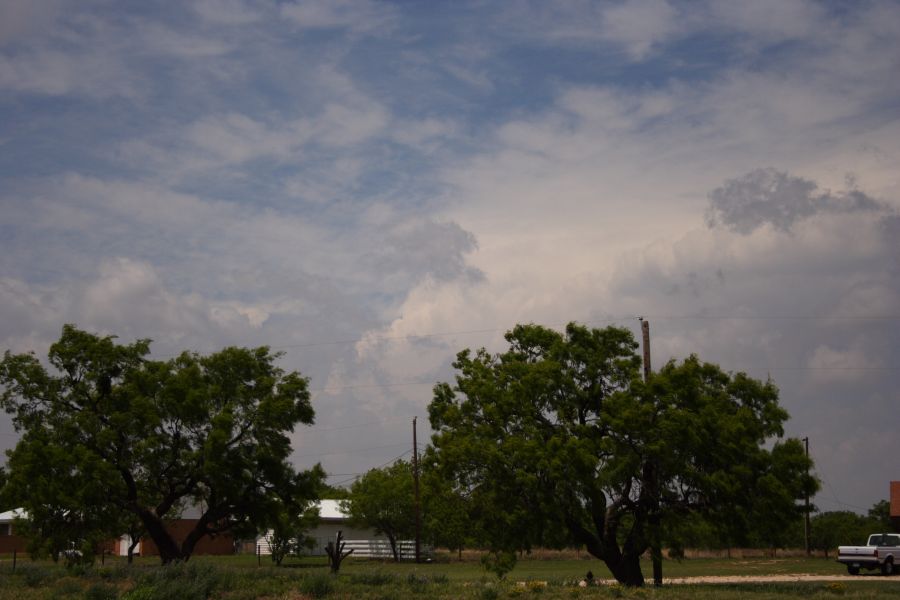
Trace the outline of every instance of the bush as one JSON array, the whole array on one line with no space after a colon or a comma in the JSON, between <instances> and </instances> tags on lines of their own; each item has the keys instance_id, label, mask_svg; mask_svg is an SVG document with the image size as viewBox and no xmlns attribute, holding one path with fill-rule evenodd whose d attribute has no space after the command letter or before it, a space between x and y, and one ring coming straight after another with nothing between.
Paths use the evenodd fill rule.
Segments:
<instances>
[{"instance_id":1,"label":"bush","mask_svg":"<svg viewBox=\"0 0 900 600\"><path fill-rule=\"evenodd\" d=\"M514 552L508 551L492 551L481 558L481 564L485 570L492 573L500 580L504 579L507 573L514 568L517 560Z\"/></svg>"}]
</instances>

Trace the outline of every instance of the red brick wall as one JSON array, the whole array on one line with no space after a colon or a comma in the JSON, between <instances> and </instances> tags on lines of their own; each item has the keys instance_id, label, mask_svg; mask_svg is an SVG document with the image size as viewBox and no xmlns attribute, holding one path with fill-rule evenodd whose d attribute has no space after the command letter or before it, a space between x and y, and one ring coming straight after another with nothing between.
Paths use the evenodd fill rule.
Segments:
<instances>
[{"instance_id":1,"label":"red brick wall","mask_svg":"<svg viewBox=\"0 0 900 600\"><path fill-rule=\"evenodd\" d=\"M229 555L234 554L234 539L230 532L213 537L205 536L199 540L194 550L194 555ZM189 519L181 519L166 522L168 530L178 544L181 544L188 534L196 525L197 520ZM141 539L141 556L155 556L159 555L158 548L148 536Z\"/></svg>"},{"instance_id":2,"label":"red brick wall","mask_svg":"<svg viewBox=\"0 0 900 600\"><path fill-rule=\"evenodd\" d=\"M900 481L892 481L890 484L890 516L893 518L900 518Z\"/></svg>"},{"instance_id":3,"label":"red brick wall","mask_svg":"<svg viewBox=\"0 0 900 600\"><path fill-rule=\"evenodd\" d=\"M14 550L20 553L25 552L26 546L26 542L24 538L16 535L2 535L0 538L0 554L12 553Z\"/></svg>"}]
</instances>

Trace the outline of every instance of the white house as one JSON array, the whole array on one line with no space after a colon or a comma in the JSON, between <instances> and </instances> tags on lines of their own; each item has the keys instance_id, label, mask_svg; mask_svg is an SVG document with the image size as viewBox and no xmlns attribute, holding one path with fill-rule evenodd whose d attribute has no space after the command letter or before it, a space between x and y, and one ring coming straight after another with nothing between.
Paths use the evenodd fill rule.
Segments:
<instances>
[{"instance_id":1,"label":"white house","mask_svg":"<svg viewBox=\"0 0 900 600\"><path fill-rule=\"evenodd\" d=\"M383 534L376 534L372 528L350 527L348 515L341 510L340 500L319 500L319 523L315 528L307 532L308 536L314 540L316 544L307 552L313 556L325 556L327 543L334 541L338 532L341 531L346 550L354 549L353 557L392 559L392 554L389 541ZM270 541L272 534L271 530L257 539L257 551L261 554L271 554ZM401 557L413 559L415 551L415 542L411 540L398 541Z\"/></svg>"}]
</instances>

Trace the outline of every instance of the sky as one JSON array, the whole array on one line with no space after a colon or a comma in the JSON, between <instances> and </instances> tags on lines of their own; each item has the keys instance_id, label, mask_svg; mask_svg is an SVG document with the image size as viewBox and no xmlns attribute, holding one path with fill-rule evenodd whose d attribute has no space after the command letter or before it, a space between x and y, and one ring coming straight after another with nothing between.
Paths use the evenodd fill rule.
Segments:
<instances>
[{"instance_id":1,"label":"sky","mask_svg":"<svg viewBox=\"0 0 900 600\"><path fill-rule=\"evenodd\" d=\"M690 355L775 382L790 415L785 434L808 439L823 490L812 500L819 509L864 511L889 494L888 481L900 479L898 423L900 350L900 1L702 0L393 2L374 0L209 0L125 3L108 0L0 0L0 349L44 355L66 322L128 342L151 337L154 357L168 358L186 349L206 353L228 346L269 346L284 353L279 364L309 377L317 423L293 432L294 462L301 468L321 461L332 484L348 484L365 471L410 456L414 416L421 446L428 441L427 408L435 382L453 380L452 359L463 348L505 349L503 333L518 323L627 327L639 337L638 315L650 320L653 366ZM14 446L17 436L6 416L0 418L0 448Z\"/></svg>"}]
</instances>

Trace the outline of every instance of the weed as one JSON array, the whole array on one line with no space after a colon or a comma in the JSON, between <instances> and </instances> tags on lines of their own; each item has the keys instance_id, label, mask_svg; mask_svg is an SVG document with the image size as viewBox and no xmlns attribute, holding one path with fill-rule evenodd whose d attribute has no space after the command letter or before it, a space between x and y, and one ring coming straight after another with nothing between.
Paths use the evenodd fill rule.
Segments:
<instances>
[{"instance_id":1,"label":"weed","mask_svg":"<svg viewBox=\"0 0 900 600\"><path fill-rule=\"evenodd\" d=\"M846 589L846 585L841 582L831 582L825 585L825 589L834 594L841 595L845 593Z\"/></svg>"},{"instance_id":2,"label":"weed","mask_svg":"<svg viewBox=\"0 0 900 600\"><path fill-rule=\"evenodd\" d=\"M53 578L51 574L47 569L37 566L28 565L19 568L19 573L26 585L26 586L34 588L39 587L43 585Z\"/></svg>"},{"instance_id":3,"label":"weed","mask_svg":"<svg viewBox=\"0 0 900 600\"><path fill-rule=\"evenodd\" d=\"M138 593L136 597L129 596L128 600L206 600L216 588L220 587L222 578L215 568L210 565L178 562L156 569L143 577L138 586L133 592Z\"/></svg>"},{"instance_id":4,"label":"weed","mask_svg":"<svg viewBox=\"0 0 900 600\"><path fill-rule=\"evenodd\" d=\"M482 588L479 595L481 600L497 600L501 594L498 589L492 586L487 586Z\"/></svg>"},{"instance_id":5,"label":"weed","mask_svg":"<svg viewBox=\"0 0 900 600\"><path fill-rule=\"evenodd\" d=\"M86 590L83 596L84 600L116 600L118 595L116 587L101 583L96 583Z\"/></svg>"},{"instance_id":6,"label":"weed","mask_svg":"<svg viewBox=\"0 0 900 600\"><path fill-rule=\"evenodd\" d=\"M300 591L315 598L324 598L332 592L334 585L333 576L325 574L315 574L303 578L300 583Z\"/></svg>"},{"instance_id":7,"label":"weed","mask_svg":"<svg viewBox=\"0 0 900 600\"><path fill-rule=\"evenodd\" d=\"M354 584L378 587L395 583L397 580L397 575L376 571L361 573L350 574L349 581Z\"/></svg>"}]
</instances>

